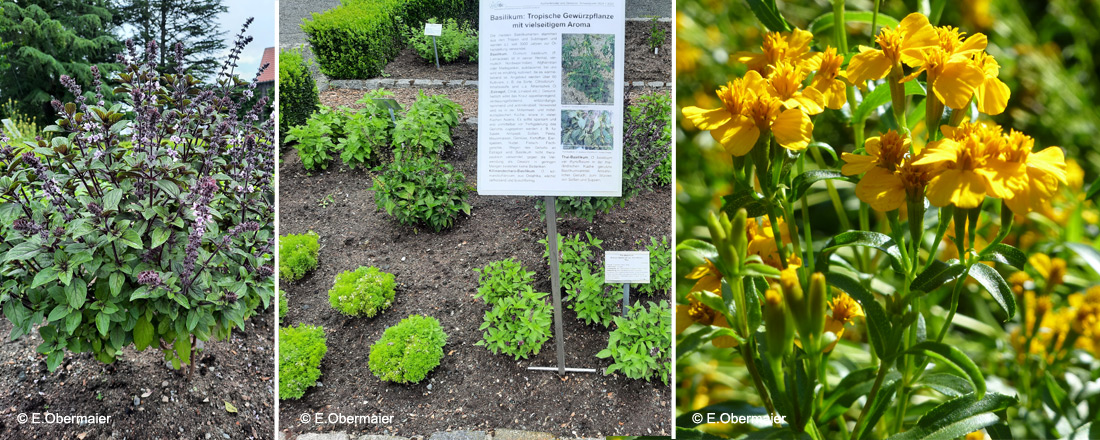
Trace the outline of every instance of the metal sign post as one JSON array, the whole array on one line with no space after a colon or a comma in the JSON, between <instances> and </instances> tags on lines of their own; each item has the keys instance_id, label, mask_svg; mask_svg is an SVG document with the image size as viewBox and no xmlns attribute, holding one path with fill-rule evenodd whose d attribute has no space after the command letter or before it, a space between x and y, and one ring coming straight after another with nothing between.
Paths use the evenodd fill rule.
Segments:
<instances>
[{"instance_id":1,"label":"metal sign post","mask_svg":"<svg viewBox=\"0 0 1100 440\"><path fill-rule=\"evenodd\" d=\"M564 334L562 320L562 314L560 270L558 246L558 236L556 228L557 215L556 208L556 198L552 196L546 196L545 201L551 282L555 325L555 340L557 360L557 367L528 367L528 370L547 371L556 371L562 376L567 372L596 373L597 369L581 368L565 368Z\"/></svg>"},{"instance_id":2,"label":"metal sign post","mask_svg":"<svg viewBox=\"0 0 1100 440\"><path fill-rule=\"evenodd\" d=\"M438 71L440 68L439 57L438 53L437 42L437 36L441 36L442 30L442 24L425 23L425 35L432 36L433 42L433 49L435 56L435 62Z\"/></svg>"},{"instance_id":3,"label":"metal sign post","mask_svg":"<svg viewBox=\"0 0 1100 440\"><path fill-rule=\"evenodd\" d=\"M630 283L623 283L623 291L622 312L622 316L625 317L627 316L627 313L630 302Z\"/></svg>"}]
</instances>

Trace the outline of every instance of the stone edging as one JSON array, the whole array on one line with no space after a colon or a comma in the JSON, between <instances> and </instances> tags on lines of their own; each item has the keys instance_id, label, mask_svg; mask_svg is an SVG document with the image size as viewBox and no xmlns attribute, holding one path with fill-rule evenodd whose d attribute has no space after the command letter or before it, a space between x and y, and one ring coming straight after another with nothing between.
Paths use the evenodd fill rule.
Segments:
<instances>
[{"instance_id":1,"label":"stone edging","mask_svg":"<svg viewBox=\"0 0 1100 440\"><path fill-rule=\"evenodd\" d=\"M324 433L309 433L287 438L281 430L277 435L277 440L559 440L549 433L506 429L497 429L491 434L484 431L458 431L436 432L426 436L416 436L411 438L395 436L379 435L364 435L360 436L350 435L344 432ZM601 438L581 438L568 440L605 440Z\"/></svg>"},{"instance_id":2,"label":"stone edging","mask_svg":"<svg viewBox=\"0 0 1100 440\"><path fill-rule=\"evenodd\" d=\"M371 90L381 88L391 88L395 89L410 88L478 88L478 80L440 80L418 79L402 79L382 78L378 79L356 80L326 80L323 89L319 83L319 90L323 91L334 88L365 90ZM654 81L624 81L626 87L671 88L672 82Z\"/></svg>"}]
</instances>

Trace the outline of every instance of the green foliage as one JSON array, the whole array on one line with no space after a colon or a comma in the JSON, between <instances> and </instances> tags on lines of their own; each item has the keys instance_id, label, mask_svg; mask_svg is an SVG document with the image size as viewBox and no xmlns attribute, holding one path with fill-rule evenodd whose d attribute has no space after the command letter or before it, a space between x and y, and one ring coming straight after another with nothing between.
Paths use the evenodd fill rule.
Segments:
<instances>
[{"instance_id":1,"label":"green foliage","mask_svg":"<svg viewBox=\"0 0 1100 440\"><path fill-rule=\"evenodd\" d=\"M647 41L650 49L655 49L661 47L665 42L667 38L667 34L663 27L660 23L657 16L652 16L650 22L650 35Z\"/></svg>"},{"instance_id":2,"label":"green foliage","mask_svg":"<svg viewBox=\"0 0 1100 440\"><path fill-rule=\"evenodd\" d=\"M659 295L663 298L669 295L672 284L672 266L671 268L672 255L668 237L662 237L660 241L655 237L652 237L649 244L645 245L650 257L650 283L635 285L636 290L640 293L650 296ZM645 241L639 241L637 245L642 246Z\"/></svg>"},{"instance_id":3,"label":"green foliage","mask_svg":"<svg viewBox=\"0 0 1100 440\"><path fill-rule=\"evenodd\" d=\"M281 133L288 133L291 127L303 125L320 105L318 90L310 72L309 67L303 59L301 48L294 48L289 50L281 50L279 58L279 124Z\"/></svg>"},{"instance_id":4,"label":"green foliage","mask_svg":"<svg viewBox=\"0 0 1100 440\"><path fill-rule=\"evenodd\" d=\"M322 360L327 351L326 338L323 327L300 324L296 326L280 327L279 332L279 399L297 399L302 397L307 389L315 384L321 375L320 366Z\"/></svg>"},{"instance_id":5,"label":"green foliage","mask_svg":"<svg viewBox=\"0 0 1100 440\"><path fill-rule=\"evenodd\" d=\"M581 279L583 270L588 269L591 273L591 265L596 263L594 249L601 249L603 241L585 231L585 238L579 235L569 236L558 235L558 249L560 257L559 267L562 286L567 291L572 291ZM538 241L545 246L543 256L549 264L549 247L546 238Z\"/></svg>"},{"instance_id":6,"label":"green foliage","mask_svg":"<svg viewBox=\"0 0 1100 440\"><path fill-rule=\"evenodd\" d=\"M597 358L611 358L613 362L605 371L606 375L619 372L632 379L641 379L650 380L659 379L667 386L671 379L671 366L672 358L670 329L672 322L671 312L667 301L648 302L648 308L639 303L630 306L626 317L614 317L615 329L610 332L607 348L596 354Z\"/></svg>"},{"instance_id":7,"label":"green foliage","mask_svg":"<svg viewBox=\"0 0 1100 440\"><path fill-rule=\"evenodd\" d=\"M125 30L132 32L127 38L132 38L136 41L154 41L171 44L182 43L183 56L191 62L187 72L204 79L212 78L223 65L217 58L226 48L227 37L220 19L226 16L231 3L220 0L127 0L113 3L117 5L119 18L126 24ZM160 65L169 65L175 55L175 51L162 46L158 52ZM252 78L256 73L236 71L243 77ZM149 54L139 46L139 56L144 58ZM254 14L263 13L255 10ZM276 68L273 63L269 68Z\"/></svg>"},{"instance_id":8,"label":"green foliage","mask_svg":"<svg viewBox=\"0 0 1100 440\"><path fill-rule=\"evenodd\" d=\"M346 315L373 317L390 306L394 300L395 278L393 274L383 272L375 267L361 267L354 271L346 271L336 276L334 285L329 292L329 298L331 306Z\"/></svg>"},{"instance_id":9,"label":"green foliage","mask_svg":"<svg viewBox=\"0 0 1100 440\"><path fill-rule=\"evenodd\" d=\"M444 95L425 95L423 91L419 91L417 100L410 106L404 117L398 120L393 132L393 144L397 152L397 159L426 156L437 157L441 154L446 146L453 145L451 134L451 129L458 124L462 109L458 104L450 100Z\"/></svg>"},{"instance_id":10,"label":"green foliage","mask_svg":"<svg viewBox=\"0 0 1100 440\"><path fill-rule=\"evenodd\" d=\"M233 90L241 82L223 77L212 87L189 75L160 74L155 63L127 59L127 72L115 76L108 87L119 90L123 101L106 107L93 100L57 104L56 123L45 128L46 138L35 143L34 152L15 153L7 140L0 141L0 284L0 305L12 326L12 340L36 331L41 338L37 349L49 370L58 369L67 353L84 353L103 363L113 363L125 349L163 348L164 360L176 368L190 363L195 342L227 339L235 326L242 329L260 306L267 308L274 296L273 275L273 131L270 123L244 122L224 113L245 99ZM195 99L224 103L223 108L210 103L184 120L138 116L184 114ZM59 78L77 95L83 94L69 76ZM5 15L17 9L5 3ZM158 97L133 101L132 96ZM220 124L222 131L207 129Z\"/></svg>"},{"instance_id":11,"label":"green foliage","mask_svg":"<svg viewBox=\"0 0 1100 440\"><path fill-rule=\"evenodd\" d=\"M611 150L613 146L613 126L611 112L604 110L563 110L561 114L561 143L564 149L603 150Z\"/></svg>"},{"instance_id":12,"label":"green foliage","mask_svg":"<svg viewBox=\"0 0 1100 440\"><path fill-rule=\"evenodd\" d=\"M472 63L478 60L478 32L467 23L460 24L453 18L442 20L442 31L440 36L435 37L435 43L437 47L433 47L433 37L425 35L423 22L418 26L411 25L405 27L403 31L406 39L422 59L429 63L435 63L435 49L438 49L440 63L451 63L465 55ZM433 17L425 23L440 23L440 21Z\"/></svg>"},{"instance_id":13,"label":"green foliage","mask_svg":"<svg viewBox=\"0 0 1100 440\"><path fill-rule=\"evenodd\" d=\"M580 279L567 290L567 306L576 312L579 319L584 320L587 325L597 324L607 327L611 324L613 315L617 312L620 297L615 290L604 285L604 273L602 269L592 270L588 265L581 268Z\"/></svg>"},{"instance_id":14,"label":"green foliage","mask_svg":"<svg viewBox=\"0 0 1100 440\"><path fill-rule=\"evenodd\" d=\"M288 302L285 290L279 289L279 303L278 305L279 309L277 325L283 325L285 317L288 311Z\"/></svg>"},{"instance_id":15,"label":"green foliage","mask_svg":"<svg viewBox=\"0 0 1100 440\"><path fill-rule=\"evenodd\" d=\"M483 333L483 338L474 345L484 346L494 354L503 353L513 357L517 360L538 354L541 347L551 336L551 318L552 308L547 299L548 293L536 293L528 286L523 286L522 290L516 294L502 298L485 314L483 323L479 328Z\"/></svg>"},{"instance_id":16,"label":"green foliage","mask_svg":"<svg viewBox=\"0 0 1100 440\"><path fill-rule=\"evenodd\" d=\"M369 366L374 375L384 381L400 383L418 383L425 379L428 373L437 367L444 354L443 350L447 337L436 318L417 315L411 315L396 325L386 329L382 337L370 347Z\"/></svg>"},{"instance_id":17,"label":"green foliage","mask_svg":"<svg viewBox=\"0 0 1100 440\"><path fill-rule=\"evenodd\" d=\"M512 258L492 262L480 269L473 269L479 276L478 280L479 286L475 296L482 299L490 306L495 305L500 299L514 295L524 287L531 287L535 273L525 270L520 262Z\"/></svg>"},{"instance_id":18,"label":"green foliage","mask_svg":"<svg viewBox=\"0 0 1100 440\"><path fill-rule=\"evenodd\" d=\"M123 46L115 37L118 29L112 7L101 1L51 0L25 0L17 2L4 1L0 21L0 58L6 58L7 67L0 76L0 99L14 99L22 114L44 121L53 120L49 104L54 97L69 102L76 98L57 80L63 75L71 76L80 84L88 85L93 82L92 66L97 66L106 78L107 73L119 70L122 66L116 62L115 55L123 51Z\"/></svg>"},{"instance_id":19,"label":"green foliage","mask_svg":"<svg viewBox=\"0 0 1100 440\"><path fill-rule=\"evenodd\" d=\"M566 83L571 88L582 95L576 103L567 98L563 103L568 104L610 104L613 100L614 35L583 34L562 34L562 67Z\"/></svg>"},{"instance_id":20,"label":"green foliage","mask_svg":"<svg viewBox=\"0 0 1100 440\"><path fill-rule=\"evenodd\" d=\"M387 108L379 104L376 100L392 98L393 94L385 90L379 89L367 92L358 102L363 108L346 116L344 120L345 124L342 131L345 137L339 140L337 147L341 152L341 160L351 168L376 164L379 160L382 152L390 146L394 125Z\"/></svg>"},{"instance_id":21,"label":"green foliage","mask_svg":"<svg viewBox=\"0 0 1100 440\"><path fill-rule=\"evenodd\" d=\"M321 169L327 169L332 153L337 150L337 142L343 134L342 128L345 117L342 112L334 111L326 106L321 106L306 122L306 124L292 127L284 139L288 142L295 142L294 147L297 151L304 168L308 170Z\"/></svg>"},{"instance_id":22,"label":"green foliage","mask_svg":"<svg viewBox=\"0 0 1100 440\"><path fill-rule=\"evenodd\" d=\"M279 270L281 279L290 282L298 280L318 266L319 236L316 232L311 231L305 234L288 234L279 238Z\"/></svg>"},{"instance_id":23,"label":"green foliage","mask_svg":"<svg viewBox=\"0 0 1100 440\"><path fill-rule=\"evenodd\" d=\"M556 206L559 214L570 215L592 221L597 214L609 212L616 207L625 206L626 202L646 190L664 187L670 184L672 179L671 166L671 99L669 94L664 92L657 92L640 96L636 102L628 105L625 119L622 185L622 197L556 197ZM540 210L545 210L541 199L536 202Z\"/></svg>"},{"instance_id":24,"label":"green foliage","mask_svg":"<svg viewBox=\"0 0 1100 440\"><path fill-rule=\"evenodd\" d=\"M451 165L436 159L424 157L407 160L399 160L387 165L375 180L373 187L376 205L404 225L425 225L437 232L451 227L460 212L470 215L471 206L466 201L469 188L462 173L453 170Z\"/></svg>"},{"instance_id":25,"label":"green foliage","mask_svg":"<svg viewBox=\"0 0 1100 440\"><path fill-rule=\"evenodd\" d=\"M470 7L464 0L350 0L342 2L341 6L316 14L303 22L302 29L308 36L310 44L319 61L323 73L330 77L339 79L378 77L386 64L393 60L405 45L402 39L398 17L409 23L422 23L430 17L456 17L465 15Z\"/></svg>"}]
</instances>

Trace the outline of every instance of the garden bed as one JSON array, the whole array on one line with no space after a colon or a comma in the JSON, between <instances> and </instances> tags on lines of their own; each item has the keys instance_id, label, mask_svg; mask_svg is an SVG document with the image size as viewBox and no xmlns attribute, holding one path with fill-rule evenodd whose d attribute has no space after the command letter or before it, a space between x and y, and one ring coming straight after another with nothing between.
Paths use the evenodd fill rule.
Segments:
<instances>
[{"instance_id":1,"label":"garden bed","mask_svg":"<svg viewBox=\"0 0 1100 440\"><path fill-rule=\"evenodd\" d=\"M34 351L41 340L37 333L0 345L0 428L4 438L93 439L102 438L268 439L274 422L274 366L272 308L246 321L246 332L235 329L228 340L208 342L204 351L195 354L199 361L191 378L186 377L186 368L176 371L166 366L161 350L151 349L136 353L130 346L114 364L103 364L86 354L69 355L54 374L47 373L44 357ZM17 415L48 412L69 416L111 416L109 424L19 424ZM12 327L9 321L0 319L0 332L7 336ZM237 409L237 413L227 412L225 401Z\"/></svg>"},{"instance_id":2,"label":"garden bed","mask_svg":"<svg viewBox=\"0 0 1100 440\"><path fill-rule=\"evenodd\" d=\"M483 197L471 192L472 216L460 218L451 229L438 233L401 226L376 208L371 187L373 173L349 169L335 160L328 172L306 173L296 154L287 154L281 166L281 234L315 231L321 236L319 267L297 283L282 283L289 300L287 324L323 325L329 342L318 386L309 389L301 400L282 400L280 410L282 429L289 433L332 431L410 435L453 429L485 430L503 428L543 431L564 437L639 434L668 435L671 392L664 384L601 374L611 361L594 357L608 345L608 329L584 325L572 310L563 310L567 367L598 368L599 374L568 374L528 371L527 366L555 366L555 346L552 338L533 359L518 361L473 345L483 337L478 328L488 307L475 297L478 276L472 269L512 256L537 273L535 290L549 292L549 269L542 256L546 228L532 197ZM413 313L435 316L449 335L441 365L418 385L397 385L378 380L366 365L370 346L386 329ZM633 250L635 241L670 235L671 190L667 186L660 191L644 193L609 214L599 215L594 223L570 217L559 221L559 234L591 233L603 240L604 250ZM396 275L398 286L393 306L374 319L344 317L330 306L327 293L337 273L371 264ZM443 156L475 186L477 130L461 123L454 131L454 152ZM352 416L389 415L395 417L390 424L302 424L301 414L320 412ZM333 94L325 94L322 102L330 106Z\"/></svg>"},{"instance_id":3,"label":"garden bed","mask_svg":"<svg viewBox=\"0 0 1100 440\"><path fill-rule=\"evenodd\" d=\"M626 26L624 80L628 82L635 81L658 81L669 82L671 77L671 22L658 22L659 28L664 29L666 36L665 42L660 48L658 54L654 54L649 45L651 23L647 21L627 21ZM469 80L478 80L478 63L464 60L442 65L442 69L436 69L434 62L427 62L419 57L413 49L406 47L399 55L383 69L382 77L398 79Z\"/></svg>"}]
</instances>

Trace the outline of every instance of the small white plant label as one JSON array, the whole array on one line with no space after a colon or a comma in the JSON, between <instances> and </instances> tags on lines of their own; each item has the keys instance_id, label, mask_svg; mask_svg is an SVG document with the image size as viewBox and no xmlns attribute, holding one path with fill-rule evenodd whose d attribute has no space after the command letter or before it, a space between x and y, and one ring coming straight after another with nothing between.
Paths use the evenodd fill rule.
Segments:
<instances>
[{"instance_id":1,"label":"small white plant label","mask_svg":"<svg viewBox=\"0 0 1100 440\"><path fill-rule=\"evenodd\" d=\"M648 284L650 280L649 251L609 251L605 253L605 284L619 284L623 283L638 284Z\"/></svg>"},{"instance_id":2,"label":"small white plant label","mask_svg":"<svg viewBox=\"0 0 1100 440\"><path fill-rule=\"evenodd\" d=\"M441 36L442 30L442 24L425 23L425 28L425 32L424 30L426 36Z\"/></svg>"}]
</instances>

